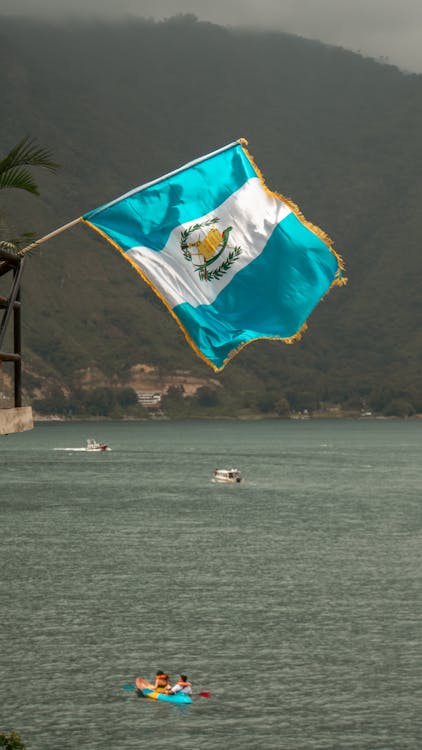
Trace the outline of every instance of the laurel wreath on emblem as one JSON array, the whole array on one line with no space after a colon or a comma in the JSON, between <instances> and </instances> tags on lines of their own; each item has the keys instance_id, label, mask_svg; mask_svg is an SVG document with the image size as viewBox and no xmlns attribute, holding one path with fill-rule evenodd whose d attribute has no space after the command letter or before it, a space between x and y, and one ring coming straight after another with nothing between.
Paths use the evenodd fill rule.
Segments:
<instances>
[{"instance_id":1,"label":"laurel wreath on emblem","mask_svg":"<svg viewBox=\"0 0 422 750\"><path fill-rule=\"evenodd\" d=\"M193 264L195 269L198 273L200 280L211 281L215 279L220 279L230 268L238 258L242 252L242 248L238 246L231 248L227 256L216 269L209 269L209 265L214 262L227 246L227 242L231 227L228 227L223 234L222 248L215 257L209 259L198 265ZM192 225L181 232L181 237L180 246L185 259L190 262L194 263L189 247L197 243L188 244L188 240L191 234L205 227L217 224L219 221L219 217L214 217L203 222Z\"/></svg>"}]
</instances>

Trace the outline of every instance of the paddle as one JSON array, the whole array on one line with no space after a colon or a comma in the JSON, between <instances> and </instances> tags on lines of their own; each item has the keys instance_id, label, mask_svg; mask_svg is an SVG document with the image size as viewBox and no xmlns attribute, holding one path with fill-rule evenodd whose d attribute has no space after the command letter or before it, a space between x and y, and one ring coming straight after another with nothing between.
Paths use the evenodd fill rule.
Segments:
<instances>
[{"instance_id":1,"label":"paddle","mask_svg":"<svg viewBox=\"0 0 422 750\"><path fill-rule=\"evenodd\" d=\"M199 696L205 698L211 698L211 692L207 691L201 691L197 693L193 693L193 695ZM125 690L131 691L133 690L137 690L136 686L131 684L125 684L122 689Z\"/></svg>"}]
</instances>

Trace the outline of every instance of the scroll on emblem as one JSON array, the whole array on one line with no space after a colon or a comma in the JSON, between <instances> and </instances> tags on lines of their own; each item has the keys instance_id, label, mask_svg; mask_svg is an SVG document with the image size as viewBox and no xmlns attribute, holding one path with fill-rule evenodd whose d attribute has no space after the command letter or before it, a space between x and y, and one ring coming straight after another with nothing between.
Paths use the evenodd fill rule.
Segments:
<instances>
[{"instance_id":1,"label":"scroll on emblem","mask_svg":"<svg viewBox=\"0 0 422 750\"><path fill-rule=\"evenodd\" d=\"M197 247L198 253L202 255L205 260L209 260L216 253L219 246L223 241L223 238L221 234L218 229L214 227L208 232L206 236L202 241L198 242Z\"/></svg>"}]
</instances>

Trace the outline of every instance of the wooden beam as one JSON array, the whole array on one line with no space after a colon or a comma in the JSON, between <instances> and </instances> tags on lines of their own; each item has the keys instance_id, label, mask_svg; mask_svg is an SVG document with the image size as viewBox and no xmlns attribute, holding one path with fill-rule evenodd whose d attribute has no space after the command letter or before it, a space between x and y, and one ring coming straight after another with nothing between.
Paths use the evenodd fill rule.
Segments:
<instances>
[{"instance_id":1,"label":"wooden beam","mask_svg":"<svg viewBox=\"0 0 422 750\"><path fill-rule=\"evenodd\" d=\"M18 266L20 262L20 259L18 255L0 248L0 260L6 261L13 266Z\"/></svg>"},{"instance_id":2,"label":"wooden beam","mask_svg":"<svg viewBox=\"0 0 422 750\"><path fill-rule=\"evenodd\" d=\"M16 353L12 353L0 352L0 362L19 362L21 359L21 355Z\"/></svg>"},{"instance_id":3,"label":"wooden beam","mask_svg":"<svg viewBox=\"0 0 422 750\"><path fill-rule=\"evenodd\" d=\"M0 308L5 308L7 307L9 302L8 298L1 296L0 297ZM13 309L17 309L20 308L21 304L20 301L15 301L14 306L13 304Z\"/></svg>"}]
</instances>

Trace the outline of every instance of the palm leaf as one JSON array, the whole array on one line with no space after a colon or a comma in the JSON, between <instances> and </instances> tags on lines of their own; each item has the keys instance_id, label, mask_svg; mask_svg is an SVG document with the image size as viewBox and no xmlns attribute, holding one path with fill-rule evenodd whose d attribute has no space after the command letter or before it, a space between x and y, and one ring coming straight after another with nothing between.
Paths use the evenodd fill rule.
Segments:
<instances>
[{"instance_id":1,"label":"palm leaf","mask_svg":"<svg viewBox=\"0 0 422 750\"><path fill-rule=\"evenodd\" d=\"M49 150L43 147L37 147L29 137L24 137L0 162L0 189L15 187L26 190L32 193L38 194L38 190L37 185L30 172L28 167L42 167L51 171L56 171L59 165L51 160L51 154Z\"/></svg>"}]
</instances>

